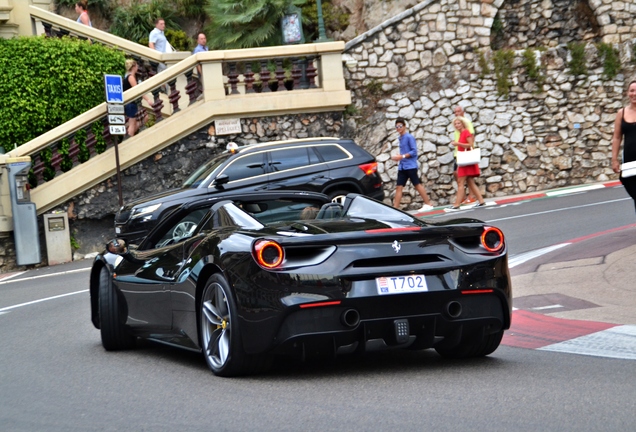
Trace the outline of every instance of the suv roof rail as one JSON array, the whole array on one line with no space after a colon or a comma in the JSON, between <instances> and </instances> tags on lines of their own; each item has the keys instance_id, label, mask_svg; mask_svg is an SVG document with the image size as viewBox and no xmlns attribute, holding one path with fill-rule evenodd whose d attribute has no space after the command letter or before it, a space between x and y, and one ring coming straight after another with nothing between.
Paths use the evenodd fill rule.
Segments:
<instances>
[{"instance_id":1,"label":"suv roof rail","mask_svg":"<svg viewBox=\"0 0 636 432\"><path fill-rule=\"evenodd\" d=\"M241 146L238 151L240 152L248 149L255 148L259 148L271 146L284 144L299 143L309 142L326 141L339 141L343 138L333 137L314 137L312 138L303 138L284 140L276 141L261 143L250 144L245 146Z\"/></svg>"}]
</instances>

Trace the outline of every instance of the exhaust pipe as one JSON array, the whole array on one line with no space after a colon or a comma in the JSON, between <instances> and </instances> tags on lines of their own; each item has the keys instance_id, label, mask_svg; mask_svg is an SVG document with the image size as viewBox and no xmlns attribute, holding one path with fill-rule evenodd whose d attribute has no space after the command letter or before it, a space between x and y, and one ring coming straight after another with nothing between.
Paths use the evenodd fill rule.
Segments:
<instances>
[{"instance_id":1,"label":"exhaust pipe","mask_svg":"<svg viewBox=\"0 0 636 432\"><path fill-rule=\"evenodd\" d=\"M348 309L342 313L341 317L341 321L343 325L350 328L354 328L359 324L360 320L360 316L358 311L354 309Z\"/></svg>"},{"instance_id":2,"label":"exhaust pipe","mask_svg":"<svg viewBox=\"0 0 636 432\"><path fill-rule=\"evenodd\" d=\"M446 309L448 315L452 318L457 318L461 315L462 311L462 307L460 303L456 301L452 301L447 304Z\"/></svg>"}]
</instances>

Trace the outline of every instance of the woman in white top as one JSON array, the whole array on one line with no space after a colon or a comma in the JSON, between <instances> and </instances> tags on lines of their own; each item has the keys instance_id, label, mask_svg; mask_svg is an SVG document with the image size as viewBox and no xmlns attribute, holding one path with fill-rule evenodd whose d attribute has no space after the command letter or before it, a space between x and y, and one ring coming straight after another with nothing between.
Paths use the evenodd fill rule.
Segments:
<instances>
[{"instance_id":1,"label":"woman in white top","mask_svg":"<svg viewBox=\"0 0 636 432\"><path fill-rule=\"evenodd\" d=\"M92 27L92 25L87 9L87 0L81 0L75 4L75 11L79 14L80 14L76 22Z\"/></svg>"}]
</instances>

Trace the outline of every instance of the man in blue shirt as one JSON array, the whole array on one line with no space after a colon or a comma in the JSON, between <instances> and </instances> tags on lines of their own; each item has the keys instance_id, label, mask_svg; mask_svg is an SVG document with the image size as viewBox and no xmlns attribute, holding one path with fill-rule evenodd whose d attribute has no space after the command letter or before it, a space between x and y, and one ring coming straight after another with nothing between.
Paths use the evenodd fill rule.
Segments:
<instances>
[{"instance_id":1,"label":"man in blue shirt","mask_svg":"<svg viewBox=\"0 0 636 432\"><path fill-rule=\"evenodd\" d=\"M415 139L411 134L407 132L405 119L401 118L396 118L395 126L399 134L399 146L400 154L392 156L391 159L398 162L398 171L395 196L393 204L395 208L400 208L403 188L406 184L407 180L410 179L413 185L424 201L424 205L419 210L420 212L429 211L433 209L431 201L418 176L418 170L417 147Z\"/></svg>"}]
</instances>

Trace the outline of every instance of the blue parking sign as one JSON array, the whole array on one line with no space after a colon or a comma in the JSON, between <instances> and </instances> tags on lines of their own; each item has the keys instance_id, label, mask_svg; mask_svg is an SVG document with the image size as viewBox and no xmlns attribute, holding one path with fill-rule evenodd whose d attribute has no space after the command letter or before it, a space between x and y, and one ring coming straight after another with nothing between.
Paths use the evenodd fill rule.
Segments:
<instances>
[{"instance_id":1,"label":"blue parking sign","mask_svg":"<svg viewBox=\"0 0 636 432\"><path fill-rule=\"evenodd\" d=\"M105 74L104 77L105 86L106 102L109 103L124 103L123 90L123 81L121 75L113 75Z\"/></svg>"}]
</instances>

